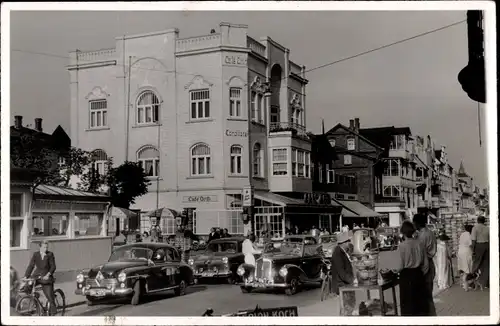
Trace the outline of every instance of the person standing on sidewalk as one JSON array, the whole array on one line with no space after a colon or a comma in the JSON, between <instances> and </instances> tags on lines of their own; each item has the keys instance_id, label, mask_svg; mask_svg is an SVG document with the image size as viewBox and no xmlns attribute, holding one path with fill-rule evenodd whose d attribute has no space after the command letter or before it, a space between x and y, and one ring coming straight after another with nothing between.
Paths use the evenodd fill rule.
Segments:
<instances>
[{"instance_id":1,"label":"person standing on sidewalk","mask_svg":"<svg viewBox=\"0 0 500 326\"><path fill-rule=\"evenodd\" d=\"M56 269L55 257L53 253L48 250L48 240L44 240L39 243L39 251L33 253L29 264L25 272L25 279L29 278L32 276L41 278L36 282L42 285L42 289L45 296L50 304L49 311L49 315L55 315L57 311L54 292L54 283L55 281L53 275Z\"/></svg>"},{"instance_id":2,"label":"person standing on sidewalk","mask_svg":"<svg viewBox=\"0 0 500 326\"><path fill-rule=\"evenodd\" d=\"M337 245L332 253L331 262L332 290L333 294L339 295L339 288L343 286L353 284L354 280L353 267L348 255L352 253L351 241L347 233L339 233L337 240ZM345 310L346 315L351 315L356 303L355 294L354 292L344 292L344 297L346 312Z\"/></svg>"},{"instance_id":3,"label":"person standing on sidewalk","mask_svg":"<svg viewBox=\"0 0 500 326\"><path fill-rule=\"evenodd\" d=\"M480 215L477 219L477 222L474 226L471 232L472 247L473 255L473 264L472 273L475 273L479 270L481 274L478 281L485 287L489 287L489 228L485 224L485 217Z\"/></svg>"},{"instance_id":4,"label":"person standing on sidewalk","mask_svg":"<svg viewBox=\"0 0 500 326\"><path fill-rule=\"evenodd\" d=\"M434 281L436 274L436 270L434 262L434 257L437 251L437 242L435 234L426 226L427 222L427 216L418 213L413 216L413 222L415 226L418 231L418 239L422 242L426 249L429 266L428 272L424 275L425 279L426 295L427 299L428 309L429 316L437 316L433 296L433 289Z\"/></svg>"},{"instance_id":5,"label":"person standing on sidewalk","mask_svg":"<svg viewBox=\"0 0 500 326\"><path fill-rule=\"evenodd\" d=\"M464 230L460 237L459 241L458 258L458 269L461 273L461 283L462 287L466 290L468 289L466 282L467 275L471 273L473 264L472 255L472 241L471 239L472 225L466 224L468 225L464 225Z\"/></svg>"}]
</instances>

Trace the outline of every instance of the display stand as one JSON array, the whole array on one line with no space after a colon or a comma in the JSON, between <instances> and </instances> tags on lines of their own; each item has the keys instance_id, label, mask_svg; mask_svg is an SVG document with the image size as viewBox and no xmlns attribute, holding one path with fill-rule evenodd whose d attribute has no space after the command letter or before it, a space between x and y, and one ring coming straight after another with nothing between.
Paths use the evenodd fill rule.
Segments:
<instances>
[{"instance_id":1,"label":"display stand","mask_svg":"<svg viewBox=\"0 0 500 326\"><path fill-rule=\"evenodd\" d=\"M379 309L374 309L382 316L398 316L397 300L395 287L399 284L397 280L391 280L389 281L385 281L381 284L371 285L347 285L339 288L340 300L340 312L341 316L362 316L364 315L368 316L372 315L369 310L373 310L373 305L378 305ZM393 299L392 305L395 307L389 310L384 299L384 291L391 290ZM376 303L376 299L372 301L370 291L378 291L380 303ZM366 300L359 300L357 294L361 293L366 294ZM392 309L394 313L387 313ZM354 292L354 298L352 296Z\"/></svg>"}]
</instances>

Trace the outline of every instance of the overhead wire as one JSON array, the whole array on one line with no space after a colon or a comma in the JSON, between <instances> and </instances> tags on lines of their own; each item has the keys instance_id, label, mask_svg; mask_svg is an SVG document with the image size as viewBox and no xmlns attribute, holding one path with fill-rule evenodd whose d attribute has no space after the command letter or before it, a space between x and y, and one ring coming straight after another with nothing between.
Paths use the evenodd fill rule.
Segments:
<instances>
[{"instance_id":1,"label":"overhead wire","mask_svg":"<svg viewBox=\"0 0 500 326\"><path fill-rule=\"evenodd\" d=\"M328 67L338 63L353 59L362 56L406 42L431 34L456 26L468 21L465 19L434 29L403 39L359 53L340 59L305 70L305 72L310 72ZM66 56L49 53L18 49L11 49L12 52L17 52L30 54L64 59L68 60L72 59L68 56ZM133 67L136 69L154 71L169 73L175 73L181 75L195 76L199 74L193 73L181 72L173 70L166 70L143 67ZM85 60L79 57L79 62L95 62L95 60ZM127 65L116 63L117 66L129 67ZM206 76L209 77L220 79L220 76ZM281 78L286 80L287 77Z\"/></svg>"}]
</instances>

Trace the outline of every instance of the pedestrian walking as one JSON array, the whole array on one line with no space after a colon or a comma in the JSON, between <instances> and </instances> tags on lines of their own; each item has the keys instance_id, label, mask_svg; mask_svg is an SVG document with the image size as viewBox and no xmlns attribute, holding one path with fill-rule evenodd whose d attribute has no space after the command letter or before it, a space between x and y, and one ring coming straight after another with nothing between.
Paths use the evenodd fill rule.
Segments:
<instances>
[{"instance_id":1,"label":"pedestrian walking","mask_svg":"<svg viewBox=\"0 0 500 326\"><path fill-rule=\"evenodd\" d=\"M471 237L472 225L466 224L468 225L464 225L464 230L461 235L459 240L458 257L458 269L461 274L461 284L464 289L468 288L466 281L467 275L471 274L472 270L473 263L472 254L472 242Z\"/></svg>"},{"instance_id":2,"label":"pedestrian walking","mask_svg":"<svg viewBox=\"0 0 500 326\"><path fill-rule=\"evenodd\" d=\"M208 238L208 242L212 241L213 240L218 239L220 238L220 234L217 233L215 228L211 228L211 231Z\"/></svg>"},{"instance_id":3,"label":"pedestrian walking","mask_svg":"<svg viewBox=\"0 0 500 326\"><path fill-rule=\"evenodd\" d=\"M485 217L480 215L477 219L477 222L474 226L471 232L471 237L473 252L473 264L472 273L476 273L479 269L481 272L478 281L482 286L488 288L489 286L489 227L485 225Z\"/></svg>"},{"instance_id":4,"label":"pedestrian walking","mask_svg":"<svg viewBox=\"0 0 500 326\"><path fill-rule=\"evenodd\" d=\"M404 237L404 241L399 245L398 249L400 259L397 271L399 271L399 284L401 311L401 316L424 316L428 315L428 305L426 295L425 280L424 275L428 274L429 262L424 244L419 239L413 238L416 230L414 225L409 221L404 221L401 227L401 232Z\"/></svg>"},{"instance_id":5,"label":"pedestrian walking","mask_svg":"<svg viewBox=\"0 0 500 326\"><path fill-rule=\"evenodd\" d=\"M244 255L244 260L245 264L249 264L250 265L255 266L255 259L254 254L259 254L262 252L261 251L255 248L255 235L253 234L249 234L242 244L242 252Z\"/></svg>"},{"instance_id":6,"label":"pedestrian walking","mask_svg":"<svg viewBox=\"0 0 500 326\"><path fill-rule=\"evenodd\" d=\"M438 289L443 290L448 288L452 286L453 280L451 267L451 257L449 252L447 243L450 239L443 230L439 235L437 243L437 247L435 259L436 271L436 276Z\"/></svg>"},{"instance_id":7,"label":"pedestrian walking","mask_svg":"<svg viewBox=\"0 0 500 326\"><path fill-rule=\"evenodd\" d=\"M418 232L416 237L422 242L426 250L429 266L428 272L424 275L425 279L426 296L428 307L428 312L429 316L437 316L433 297L433 291L434 281L436 274L436 270L435 265L433 260L437 250L437 242L435 234L431 230L427 228L427 217L422 214L418 213L413 216L413 222Z\"/></svg>"},{"instance_id":8,"label":"pedestrian walking","mask_svg":"<svg viewBox=\"0 0 500 326\"><path fill-rule=\"evenodd\" d=\"M228 238L232 236L229 233L227 228L224 228L222 231L221 238Z\"/></svg>"},{"instance_id":9,"label":"pedestrian walking","mask_svg":"<svg viewBox=\"0 0 500 326\"><path fill-rule=\"evenodd\" d=\"M354 280L354 273L352 264L349 256L352 252L351 241L347 233L340 233L337 238L337 245L333 251L331 259L331 270L330 270L332 278L332 292L337 295L339 295L339 288L343 286L353 284ZM345 315L351 315L356 303L355 292L344 292L344 308L346 308Z\"/></svg>"}]
</instances>

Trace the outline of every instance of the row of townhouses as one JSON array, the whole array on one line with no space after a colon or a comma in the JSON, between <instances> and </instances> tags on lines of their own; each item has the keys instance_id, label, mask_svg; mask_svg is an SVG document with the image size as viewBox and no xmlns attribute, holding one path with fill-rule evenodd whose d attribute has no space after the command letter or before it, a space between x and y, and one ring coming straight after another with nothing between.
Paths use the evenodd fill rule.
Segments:
<instances>
[{"instance_id":1,"label":"row of townhouses","mask_svg":"<svg viewBox=\"0 0 500 326\"><path fill-rule=\"evenodd\" d=\"M177 29L117 38L114 48L85 52L72 52L69 66L71 97L71 115L70 134L63 137L59 127L57 139L70 139L71 146L93 152L94 168L100 173L105 173L107 159L112 156L114 165L129 161L140 162L151 181L148 193L137 199L132 209L140 211L142 216L137 228L148 230L151 223L159 223L164 234L175 234L175 218L167 213L152 222L149 212L164 208L191 211L194 233L207 235L212 227L223 227L233 234L245 234L251 230L259 236L264 229L280 239L287 231L297 228L302 231L317 227L335 231L343 224L375 226L382 221L396 227L406 218L417 212L428 212L437 217L454 212L469 212L475 208L479 191L462 165L457 171L449 165L445 146L436 148L431 138L413 135L409 127L364 128L356 117L346 125L340 123L319 134L307 133L307 107L305 67L290 60L290 50L269 37L254 39L247 35L247 26L221 23L218 30L213 30L207 35L181 38ZM53 228L61 240L68 237L81 247L83 237L109 236L116 229L105 223L106 213L102 204L108 199L95 195L45 187L38 191L47 204L34 212L28 208L29 195L19 190L11 195L11 210L16 207L16 221L11 235L19 248L28 248L32 237L54 236ZM243 212L242 189L252 189L252 208L249 220ZM27 131L18 115L11 132ZM42 119L35 121L35 132L52 137L42 132ZM66 242L62 250L70 252Z\"/></svg>"}]
</instances>

